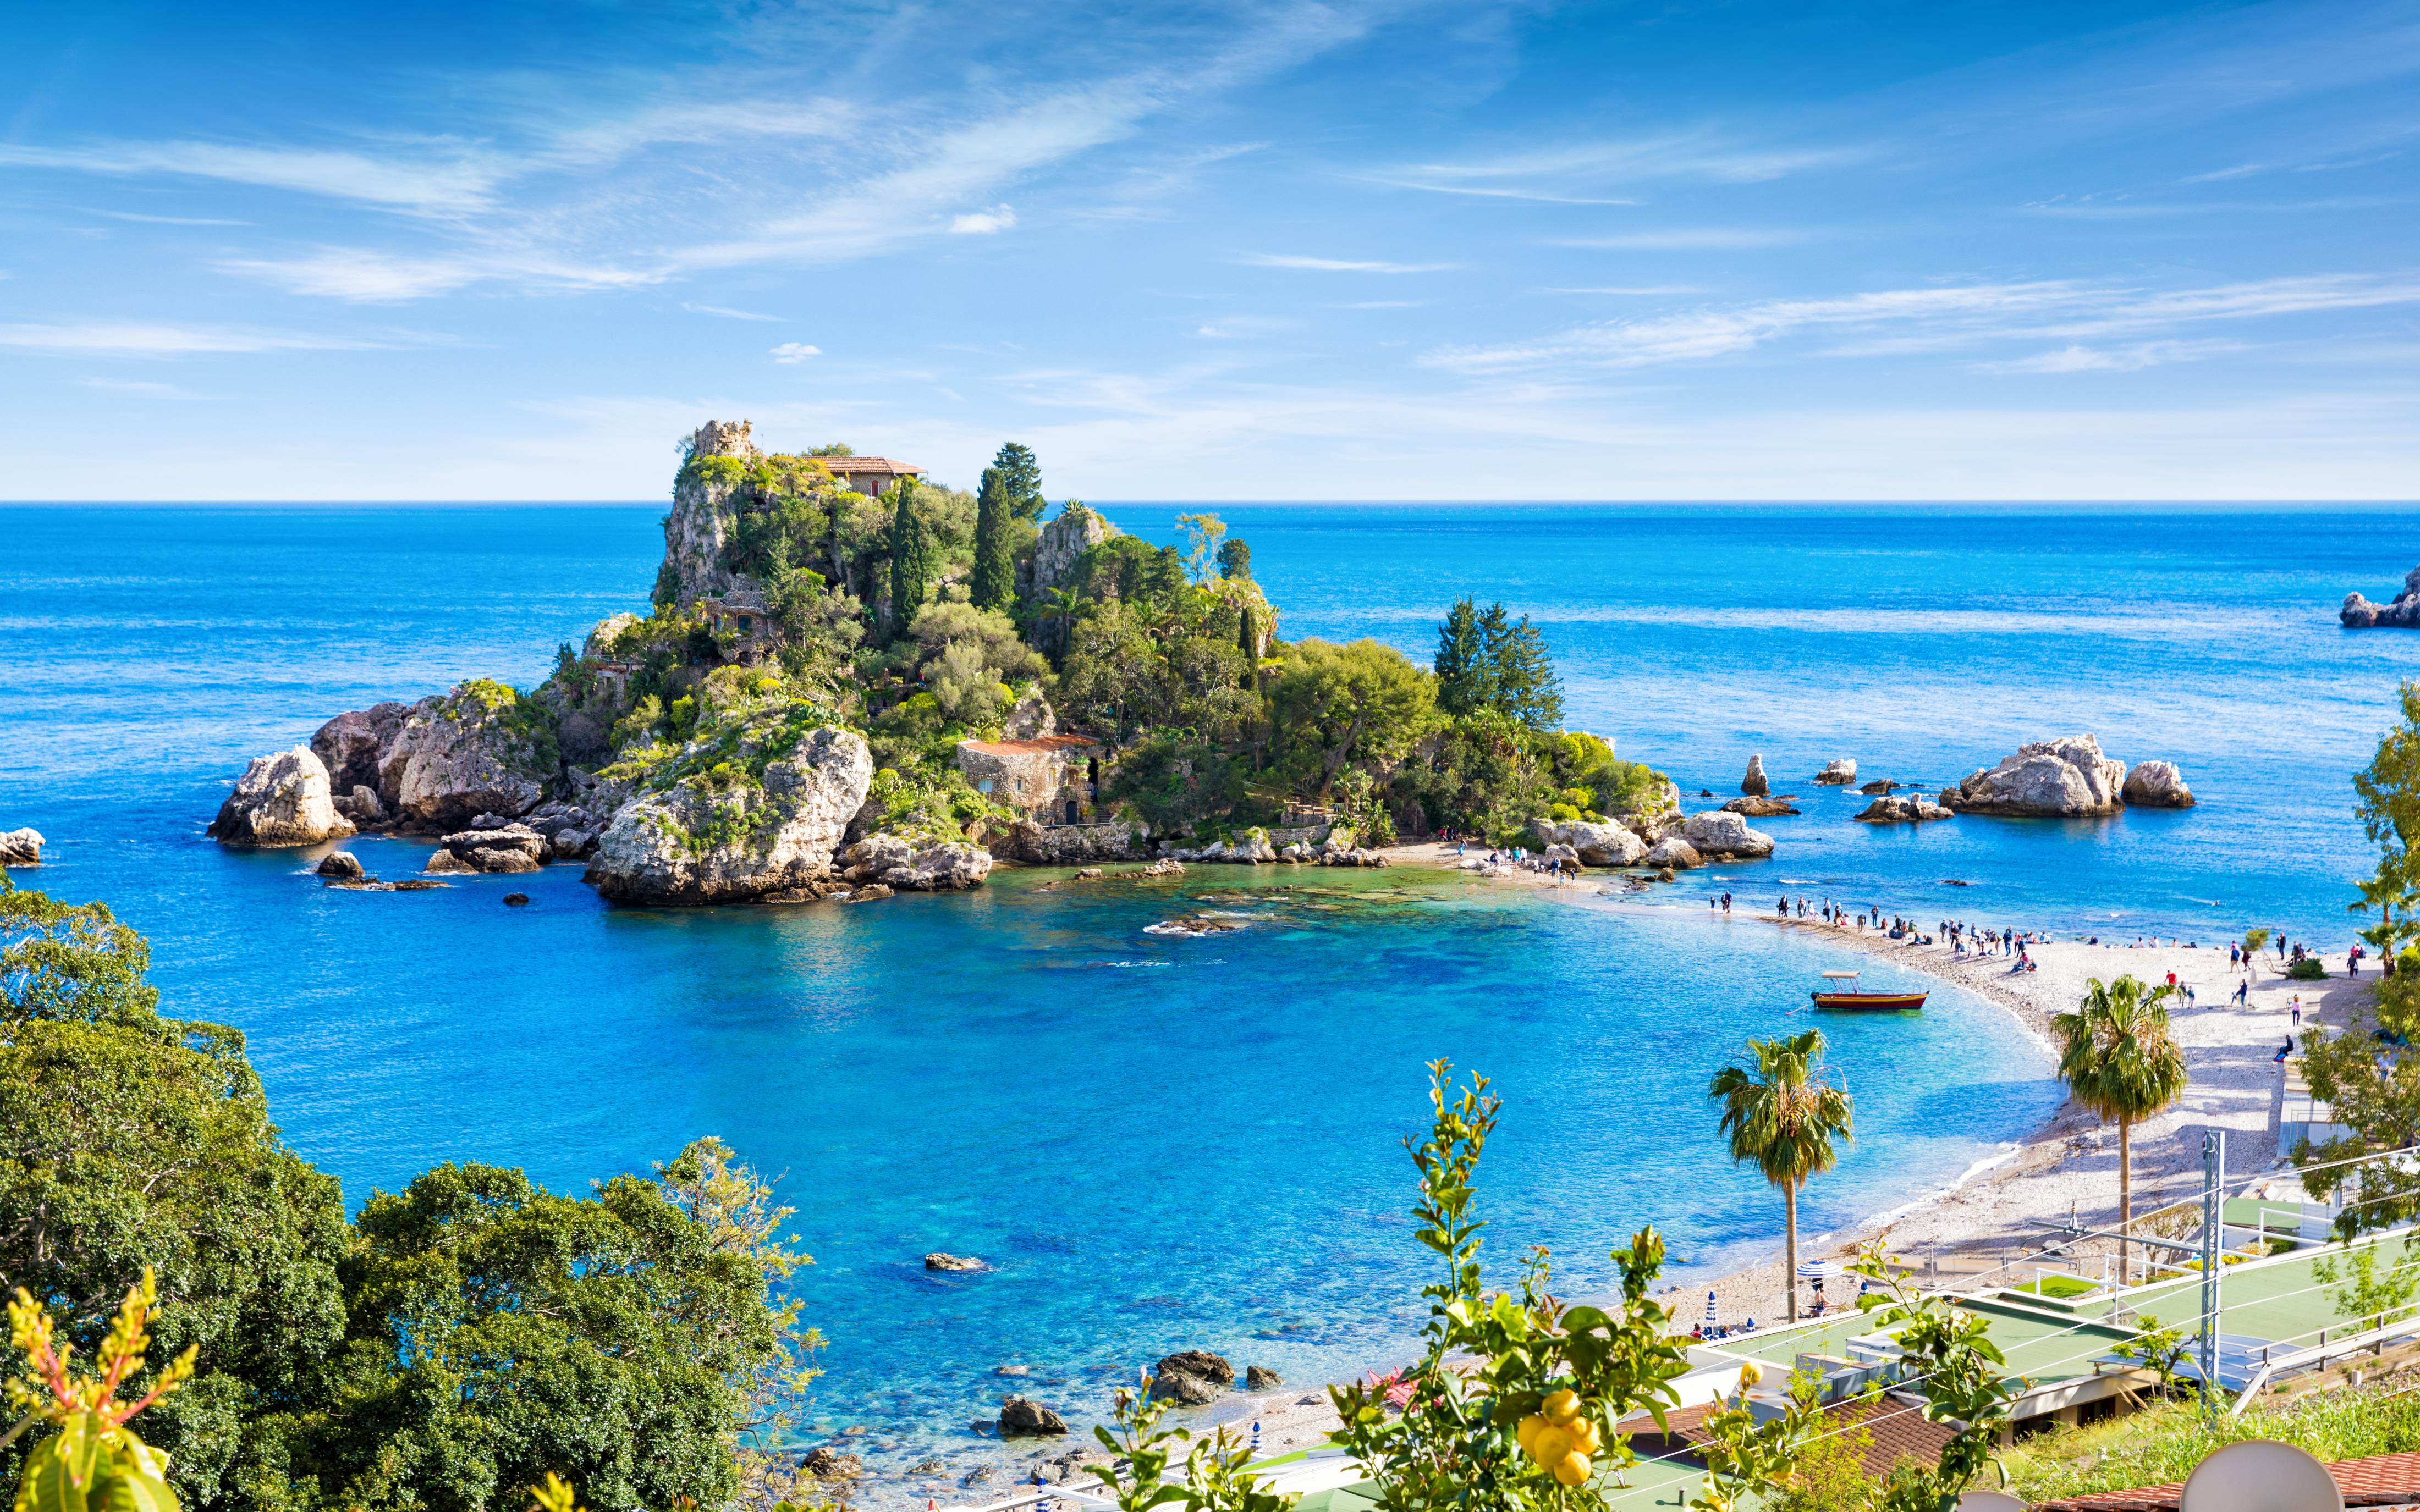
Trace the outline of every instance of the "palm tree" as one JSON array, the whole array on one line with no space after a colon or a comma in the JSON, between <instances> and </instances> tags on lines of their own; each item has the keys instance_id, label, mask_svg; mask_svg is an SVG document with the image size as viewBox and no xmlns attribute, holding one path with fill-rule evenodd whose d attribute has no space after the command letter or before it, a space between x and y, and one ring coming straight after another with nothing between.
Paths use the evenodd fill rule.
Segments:
<instances>
[{"instance_id":1,"label":"palm tree","mask_svg":"<svg viewBox=\"0 0 2420 1512\"><path fill-rule=\"evenodd\" d=\"M1084 607L1086 600L1080 590L1073 587L1046 589L1043 595L1041 620L1047 624L1056 619L1059 631L1057 643L1063 656L1072 620Z\"/></svg>"},{"instance_id":2,"label":"palm tree","mask_svg":"<svg viewBox=\"0 0 2420 1512\"><path fill-rule=\"evenodd\" d=\"M2055 1016L2052 1025L2063 1046L2058 1070L2075 1100L2099 1118L2117 1122L2119 1139L2118 1259L2121 1283L2131 1281L2130 1252L2124 1237L2131 1220L2131 1128L2135 1122L2157 1114L2179 1099L2188 1081L2181 1052L2171 1032L2165 1002L2178 989L2165 983L2152 988L2128 973L2106 984L2094 978L2079 1011Z\"/></svg>"},{"instance_id":3,"label":"palm tree","mask_svg":"<svg viewBox=\"0 0 2420 1512\"><path fill-rule=\"evenodd\" d=\"M1797 1321L1796 1197L1800 1184L1837 1164L1835 1138L1852 1139L1852 1101L1844 1085L1833 1086L1819 1060L1825 1043L1819 1029L1785 1039L1746 1041L1754 1064L1735 1063L1716 1072L1708 1088L1709 1099L1722 1104L1721 1127L1734 1163L1754 1162L1768 1182L1784 1190L1786 1217L1785 1281L1789 1321Z\"/></svg>"}]
</instances>

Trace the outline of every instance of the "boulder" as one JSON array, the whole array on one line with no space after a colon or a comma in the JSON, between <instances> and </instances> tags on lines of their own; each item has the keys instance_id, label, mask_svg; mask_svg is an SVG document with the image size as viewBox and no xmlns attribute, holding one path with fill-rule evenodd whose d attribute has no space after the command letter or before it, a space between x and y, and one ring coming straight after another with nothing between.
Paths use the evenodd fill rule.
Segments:
<instances>
[{"instance_id":1,"label":"boulder","mask_svg":"<svg viewBox=\"0 0 2420 1512\"><path fill-rule=\"evenodd\" d=\"M1532 821L1531 829L1542 846L1568 845L1582 864L1599 867L1621 867L1635 864L1648 852L1648 843L1629 827L1621 824L1540 820Z\"/></svg>"},{"instance_id":2,"label":"boulder","mask_svg":"<svg viewBox=\"0 0 2420 1512\"><path fill-rule=\"evenodd\" d=\"M1689 815L1682 826L1680 838L1701 856L1761 857L1772 855L1775 842L1771 837L1749 827L1745 818L1738 813L1718 810Z\"/></svg>"},{"instance_id":3,"label":"boulder","mask_svg":"<svg viewBox=\"0 0 2420 1512\"><path fill-rule=\"evenodd\" d=\"M1846 785L1855 782L1858 764L1852 758L1835 758L1830 760L1812 780L1826 785Z\"/></svg>"},{"instance_id":4,"label":"boulder","mask_svg":"<svg viewBox=\"0 0 2420 1512\"><path fill-rule=\"evenodd\" d=\"M1038 688L1030 689L1018 699L1006 717L1002 733L1005 740L1035 739L1049 736L1057 732L1054 712Z\"/></svg>"},{"instance_id":5,"label":"boulder","mask_svg":"<svg viewBox=\"0 0 2420 1512\"><path fill-rule=\"evenodd\" d=\"M384 756L399 731L409 711L406 704L389 700L364 710L343 712L324 724L311 736L311 748L326 767L334 792L349 795L361 786L376 791Z\"/></svg>"},{"instance_id":6,"label":"boulder","mask_svg":"<svg viewBox=\"0 0 2420 1512\"><path fill-rule=\"evenodd\" d=\"M710 761L722 748L690 748L657 775L649 789L620 807L600 839L583 878L610 901L623 903L689 905L745 901L828 877L846 825L865 800L873 774L872 757L861 735L828 726L796 733L786 721L772 721L766 730L752 729L733 754L742 761L770 753L755 742L788 745L750 781L717 775L733 764Z\"/></svg>"},{"instance_id":7,"label":"boulder","mask_svg":"<svg viewBox=\"0 0 2420 1512\"><path fill-rule=\"evenodd\" d=\"M1757 797L1766 796L1770 792L1770 785L1764 768L1761 753L1751 755L1740 789L1742 795Z\"/></svg>"},{"instance_id":8,"label":"boulder","mask_svg":"<svg viewBox=\"0 0 2420 1512\"><path fill-rule=\"evenodd\" d=\"M529 826L515 823L504 823L493 826L473 828L445 835L441 841L446 848L466 856L473 851L488 850L512 852L535 863L551 850L547 838Z\"/></svg>"},{"instance_id":9,"label":"boulder","mask_svg":"<svg viewBox=\"0 0 2420 1512\"><path fill-rule=\"evenodd\" d=\"M976 1257L956 1256L946 1252L931 1252L923 1257L923 1267L928 1271L946 1272L976 1272L989 1269L985 1262Z\"/></svg>"},{"instance_id":10,"label":"boulder","mask_svg":"<svg viewBox=\"0 0 2420 1512\"><path fill-rule=\"evenodd\" d=\"M1217 1401L1222 1393L1221 1387L1201 1377L1181 1371L1156 1371L1154 1376L1151 1395L1156 1399L1173 1402L1183 1406L1205 1406Z\"/></svg>"},{"instance_id":11,"label":"boulder","mask_svg":"<svg viewBox=\"0 0 2420 1512\"><path fill-rule=\"evenodd\" d=\"M1666 880L1669 880L1668 872L1702 867L1705 859L1684 839L1675 836L1658 841L1642 858L1642 864L1667 872Z\"/></svg>"},{"instance_id":12,"label":"boulder","mask_svg":"<svg viewBox=\"0 0 2420 1512\"><path fill-rule=\"evenodd\" d=\"M423 869L425 873L436 875L459 874L475 874L478 870L476 865L450 850L441 847L430 855Z\"/></svg>"},{"instance_id":13,"label":"boulder","mask_svg":"<svg viewBox=\"0 0 2420 1512\"><path fill-rule=\"evenodd\" d=\"M2420 627L2420 566L2416 566L2405 577L2403 593L2387 604L2381 605L2371 602L2358 592L2348 594L2340 609L2340 623L2347 627Z\"/></svg>"},{"instance_id":14,"label":"boulder","mask_svg":"<svg viewBox=\"0 0 2420 1512\"><path fill-rule=\"evenodd\" d=\"M2005 816L2075 817L2113 814L2119 810L2126 766L2103 755L2093 734L2027 744L1992 768L1977 771L1941 794L1941 805L1956 811Z\"/></svg>"},{"instance_id":15,"label":"boulder","mask_svg":"<svg viewBox=\"0 0 2420 1512\"><path fill-rule=\"evenodd\" d=\"M537 806L555 769L554 755L511 690L494 683L463 683L449 694L424 699L411 707L380 761L378 785L380 797L403 821L423 827L458 829L485 811L517 818Z\"/></svg>"},{"instance_id":16,"label":"boulder","mask_svg":"<svg viewBox=\"0 0 2420 1512\"><path fill-rule=\"evenodd\" d=\"M998 1430L1003 1437L1017 1436L1063 1435L1068 1431L1068 1426L1063 1417L1053 1410L1021 1396L1012 1396L1004 1402L998 1419Z\"/></svg>"},{"instance_id":17,"label":"boulder","mask_svg":"<svg viewBox=\"0 0 2420 1512\"><path fill-rule=\"evenodd\" d=\"M577 828L566 828L555 832L550 845L553 856L561 859L583 859L594 854L597 839L597 832Z\"/></svg>"},{"instance_id":18,"label":"boulder","mask_svg":"<svg viewBox=\"0 0 2420 1512\"><path fill-rule=\"evenodd\" d=\"M871 835L848 847L842 856L845 879L852 883L878 883L898 890L936 891L970 889L983 884L994 863L989 852L971 843L937 839L912 839L893 834Z\"/></svg>"},{"instance_id":19,"label":"boulder","mask_svg":"<svg viewBox=\"0 0 2420 1512\"><path fill-rule=\"evenodd\" d=\"M862 1458L859 1456L840 1453L829 1445L818 1445L808 1452L800 1460L800 1470L820 1481L852 1481L863 1475Z\"/></svg>"},{"instance_id":20,"label":"boulder","mask_svg":"<svg viewBox=\"0 0 2420 1512\"><path fill-rule=\"evenodd\" d=\"M358 858L349 852L336 851L323 856L315 868L316 874L325 878L341 879L358 879L365 876L365 870Z\"/></svg>"},{"instance_id":21,"label":"boulder","mask_svg":"<svg viewBox=\"0 0 2420 1512\"><path fill-rule=\"evenodd\" d=\"M2133 806L2182 809L2195 806L2197 800L2187 786L2177 764L2165 761L2154 760L2138 763L2127 774L2121 792L2123 802Z\"/></svg>"},{"instance_id":22,"label":"boulder","mask_svg":"<svg viewBox=\"0 0 2420 1512\"><path fill-rule=\"evenodd\" d=\"M1858 790L1861 795L1886 795L1895 791L1902 785L1891 779L1885 779L1864 783Z\"/></svg>"},{"instance_id":23,"label":"boulder","mask_svg":"<svg viewBox=\"0 0 2420 1512\"><path fill-rule=\"evenodd\" d=\"M1208 1350L1187 1350L1164 1357L1153 1366L1155 1378L1172 1372L1193 1375L1223 1387L1232 1385L1235 1378L1233 1366L1227 1359Z\"/></svg>"},{"instance_id":24,"label":"boulder","mask_svg":"<svg viewBox=\"0 0 2420 1512\"><path fill-rule=\"evenodd\" d=\"M526 907L531 901L526 893L511 892L504 896L503 903L507 907Z\"/></svg>"},{"instance_id":25,"label":"boulder","mask_svg":"<svg viewBox=\"0 0 2420 1512\"><path fill-rule=\"evenodd\" d=\"M389 816L375 788L358 783L347 793L340 793L334 801L338 811L359 827L385 823Z\"/></svg>"},{"instance_id":26,"label":"boulder","mask_svg":"<svg viewBox=\"0 0 2420 1512\"><path fill-rule=\"evenodd\" d=\"M1254 1364L1247 1368L1247 1384L1249 1389L1257 1391L1276 1388L1282 1385L1282 1378L1277 1370Z\"/></svg>"},{"instance_id":27,"label":"boulder","mask_svg":"<svg viewBox=\"0 0 2420 1512\"><path fill-rule=\"evenodd\" d=\"M224 843L269 848L316 844L355 833L355 826L334 809L327 768L308 748L300 747L253 759L207 831Z\"/></svg>"},{"instance_id":28,"label":"boulder","mask_svg":"<svg viewBox=\"0 0 2420 1512\"><path fill-rule=\"evenodd\" d=\"M1802 812L1785 798L1767 796L1747 796L1730 800L1721 806L1724 810L1746 817L1767 817L1795 815Z\"/></svg>"},{"instance_id":29,"label":"boulder","mask_svg":"<svg viewBox=\"0 0 2420 1512\"><path fill-rule=\"evenodd\" d=\"M1546 846L1542 858L1558 865L1567 862L1575 869L1581 862L1575 848L1569 845L1558 843Z\"/></svg>"},{"instance_id":30,"label":"boulder","mask_svg":"<svg viewBox=\"0 0 2420 1512\"><path fill-rule=\"evenodd\" d=\"M29 827L23 827L11 832L0 833L0 867L21 867L39 864L41 847L46 841L40 833Z\"/></svg>"},{"instance_id":31,"label":"boulder","mask_svg":"<svg viewBox=\"0 0 2420 1512\"><path fill-rule=\"evenodd\" d=\"M1953 810L1912 795L1901 796L1885 795L1877 797L1866 809L1854 817L1859 822L1872 824L1920 823L1954 817Z\"/></svg>"}]
</instances>

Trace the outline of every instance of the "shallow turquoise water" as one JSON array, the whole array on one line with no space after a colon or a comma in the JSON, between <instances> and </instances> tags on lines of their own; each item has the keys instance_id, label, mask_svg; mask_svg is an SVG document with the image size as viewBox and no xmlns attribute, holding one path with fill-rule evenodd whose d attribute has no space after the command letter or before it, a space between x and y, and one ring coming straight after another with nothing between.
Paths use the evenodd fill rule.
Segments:
<instances>
[{"instance_id":1,"label":"shallow turquoise water","mask_svg":"<svg viewBox=\"0 0 2420 1512\"><path fill-rule=\"evenodd\" d=\"M1648 1220L1702 1266L1774 1242L1779 1204L1716 1156L1703 1081L1745 1035L1785 1028L1829 952L1750 923L1708 924L1703 891L1729 885L1752 908L1784 887L1904 911L2045 926L2217 933L2255 920L2334 939L2362 849L2345 775L2365 757L2420 637L2337 630L2333 605L2349 585L2378 594L2420 553L2420 532L2401 514L1920 517L1780 511L1229 510L1295 634L1381 634L1418 650L1445 601L1466 590L1538 613L1565 660L1574 717L1694 785L1731 789L1750 749L1781 777L1850 752L1869 771L1938 780L2039 734L2094 728L2119 757L2179 759L2207 806L2086 825L1967 821L1875 834L1816 789L1776 860L1690 879L1671 910L1611 912L1400 872L1345 878L1354 898L1273 890L1335 874L1199 872L1181 883L1036 892L1030 873L962 898L905 898L874 907L676 914L606 911L565 867L524 880L530 909L499 907L506 878L406 896L322 892L290 856L224 854L198 833L245 755L304 737L329 712L485 672L534 681L558 641L643 597L658 555L657 507L581 509L0 510L13 583L0 613L0 825L33 824L54 841L42 887L110 901L154 938L168 1011L245 1026L288 1137L361 1197L448 1156L510 1161L564 1188L647 1163L710 1131L778 1174L815 1264L799 1286L832 1343L817 1410L888 1431L960 1425L997 1407L996 1365L1030 1364L1050 1400L1097 1406L1108 1380L1180 1345L1203 1344L1312 1380L1389 1361L1425 1268L1402 1214L1427 1059L1443 1056L1497 1077L1509 1112L1486 1177L1499 1262L1550 1242L1580 1288L1606 1278L1605 1250ZM2044 1059L1996 1010L1947 992L1922 1019L1829 1025L1859 1105L1860 1142L1807 1198L1810 1230L1915 1197L2037 1121L2056 1100ZM1144 933L1145 925L1206 905L1233 908L1249 927L1202 940ZM985 1257L994 1273L937 1278L917 1262L934 1247ZM373 871L411 867L411 846L362 842ZM1111 511L1156 533L1171 511Z\"/></svg>"}]
</instances>

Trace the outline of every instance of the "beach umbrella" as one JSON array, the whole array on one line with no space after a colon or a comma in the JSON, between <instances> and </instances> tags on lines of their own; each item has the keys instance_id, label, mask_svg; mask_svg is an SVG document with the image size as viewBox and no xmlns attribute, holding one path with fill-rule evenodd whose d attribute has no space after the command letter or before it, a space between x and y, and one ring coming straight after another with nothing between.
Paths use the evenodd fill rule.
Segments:
<instances>
[{"instance_id":1,"label":"beach umbrella","mask_svg":"<svg viewBox=\"0 0 2420 1512\"><path fill-rule=\"evenodd\" d=\"M1711 1331L1717 1325L1716 1294L1711 1288L1708 1294L1704 1322L1706 1328Z\"/></svg>"},{"instance_id":2,"label":"beach umbrella","mask_svg":"<svg viewBox=\"0 0 2420 1512\"><path fill-rule=\"evenodd\" d=\"M1796 1273L1802 1279L1823 1279L1844 1273L1844 1268L1835 1262L1818 1260L1802 1263L1798 1266Z\"/></svg>"}]
</instances>

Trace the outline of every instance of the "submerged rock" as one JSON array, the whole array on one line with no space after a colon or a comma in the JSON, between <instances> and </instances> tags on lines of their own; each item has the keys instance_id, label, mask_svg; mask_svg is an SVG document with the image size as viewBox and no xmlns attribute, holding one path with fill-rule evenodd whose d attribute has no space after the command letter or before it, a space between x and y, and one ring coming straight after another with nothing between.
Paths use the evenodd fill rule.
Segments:
<instances>
[{"instance_id":1,"label":"submerged rock","mask_svg":"<svg viewBox=\"0 0 2420 1512\"><path fill-rule=\"evenodd\" d=\"M1857 764L1854 759L1843 757L1831 759L1813 779L1817 783L1827 785L1847 785L1856 781Z\"/></svg>"},{"instance_id":2,"label":"submerged rock","mask_svg":"<svg viewBox=\"0 0 2420 1512\"><path fill-rule=\"evenodd\" d=\"M2340 623L2347 627L2420 627L2420 566L2416 566L2405 577L2403 593L2385 605L2374 603L2358 592L2349 593L2340 609Z\"/></svg>"},{"instance_id":3,"label":"submerged rock","mask_svg":"<svg viewBox=\"0 0 2420 1512\"><path fill-rule=\"evenodd\" d=\"M44 836L30 827L23 827L14 831L0 833L0 867L21 867L39 864L41 848L45 842Z\"/></svg>"},{"instance_id":4,"label":"submerged rock","mask_svg":"<svg viewBox=\"0 0 2420 1512\"><path fill-rule=\"evenodd\" d=\"M326 766L307 747L299 747L253 759L206 831L224 843L271 848L308 845L354 834L356 827L334 809Z\"/></svg>"},{"instance_id":5,"label":"submerged rock","mask_svg":"<svg viewBox=\"0 0 2420 1512\"><path fill-rule=\"evenodd\" d=\"M2137 764L2127 775L2122 789L2123 802L2133 806L2179 809L2195 806L2197 800L2186 784L2178 766L2171 762L2153 760Z\"/></svg>"},{"instance_id":6,"label":"submerged rock","mask_svg":"<svg viewBox=\"0 0 2420 1512\"><path fill-rule=\"evenodd\" d=\"M1754 797L1766 796L1770 792L1769 781L1765 772L1761 753L1751 755L1740 790L1743 795Z\"/></svg>"},{"instance_id":7,"label":"submerged rock","mask_svg":"<svg viewBox=\"0 0 2420 1512\"><path fill-rule=\"evenodd\" d=\"M988 1269L986 1263L977 1257L957 1256L945 1252L931 1252L923 1257L923 1268L929 1271L945 1272L975 1272Z\"/></svg>"},{"instance_id":8,"label":"submerged rock","mask_svg":"<svg viewBox=\"0 0 2420 1512\"><path fill-rule=\"evenodd\" d=\"M688 905L743 901L829 877L836 848L870 788L874 769L866 742L856 733L826 725L796 734L778 723L744 738L785 746L753 780L731 761L709 762L718 749L687 748L661 771L640 779L649 789L619 809L600 840L584 879L609 900L624 903Z\"/></svg>"},{"instance_id":9,"label":"submerged rock","mask_svg":"<svg viewBox=\"0 0 2420 1512\"><path fill-rule=\"evenodd\" d=\"M1941 805L1957 811L2006 816L2075 817L2113 814L2119 810L2125 765L2102 754L2096 736L2090 734L2026 744L1993 768L1978 770L1941 794Z\"/></svg>"},{"instance_id":10,"label":"submerged rock","mask_svg":"<svg viewBox=\"0 0 2420 1512\"><path fill-rule=\"evenodd\" d=\"M1012 1396L1004 1402L998 1419L998 1430L1003 1436L1064 1435L1068 1430L1068 1426L1063 1417L1053 1410L1021 1396Z\"/></svg>"}]
</instances>

